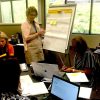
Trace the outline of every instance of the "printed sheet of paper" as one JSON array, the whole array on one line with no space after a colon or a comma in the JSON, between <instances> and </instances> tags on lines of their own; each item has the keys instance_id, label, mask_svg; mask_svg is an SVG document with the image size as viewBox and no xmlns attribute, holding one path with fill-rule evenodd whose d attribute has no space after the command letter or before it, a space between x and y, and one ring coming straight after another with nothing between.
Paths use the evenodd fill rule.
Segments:
<instances>
[{"instance_id":1,"label":"printed sheet of paper","mask_svg":"<svg viewBox=\"0 0 100 100\"><path fill-rule=\"evenodd\" d=\"M80 87L79 96L77 97L81 98L90 99L92 90L92 88L86 87Z\"/></svg>"},{"instance_id":2,"label":"printed sheet of paper","mask_svg":"<svg viewBox=\"0 0 100 100\"><path fill-rule=\"evenodd\" d=\"M43 48L48 50L60 52L65 53L65 48L66 50L68 45L69 39L69 37L71 32L73 20L75 11L75 5L73 6L66 6L68 5L60 7L59 6L55 7L50 7L48 11L47 19L46 24L46 32L44 38L43 44Z\"/></svg>"},{"instance_id":3,"label":"printed sheet of paper","mask_svg":"<svg viewBox=\"0 0 100 100\"><path fill-rule=\"evenodd\" d=\"M22 89L22 95L26 96L33 95L37 95L44 94L48 93L48 91L44 83L42 82L40 82L34 83L31 79L29 75L22 75L24 76L20 76L21 85Z\"/></svg>"},{"instance_id":4,"label":"printed sheet of paper","mask_svg":"<svg viewBox=\"0 0 100 100\"><path fill-rule=\"evenodd\" d=\"M89 82L89 81L86 75L84 74L86 73L77 72L79 73L66 73L67 76L71 82Z\"/></svg>"}]
</instances>

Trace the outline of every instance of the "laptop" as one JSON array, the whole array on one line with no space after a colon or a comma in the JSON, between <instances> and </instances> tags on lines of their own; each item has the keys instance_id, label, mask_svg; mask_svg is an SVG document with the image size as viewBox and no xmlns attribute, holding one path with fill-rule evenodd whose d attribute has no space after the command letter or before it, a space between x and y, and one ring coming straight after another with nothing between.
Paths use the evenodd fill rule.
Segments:
<instances>
[{"instance_id":1,"label":"laptop","mask_svg":"<svg viewBox=\"0 0 100 100\"><path fill-rule=\"evenodd\" d=\"M54 64L42 63L33 62L31 63L34 73L35 76L40 76L44 78L47 78L52 80L53 75L61 76L65 73L61 72L60 71L57 64Z\"/></svg>"},{"instance_id":2,"label":"laptop","mask_svg":"<svg viewBox=\"0 0 100 100\"><path fill-rule=\"evenodd\" d=\"M59 77L55 75L53 75L51 86L50 94L47 98L47 100L77 100L78 98L80 87L80 86L76 84L61 78L62 77Z\"/></svg>"}]
</instances>

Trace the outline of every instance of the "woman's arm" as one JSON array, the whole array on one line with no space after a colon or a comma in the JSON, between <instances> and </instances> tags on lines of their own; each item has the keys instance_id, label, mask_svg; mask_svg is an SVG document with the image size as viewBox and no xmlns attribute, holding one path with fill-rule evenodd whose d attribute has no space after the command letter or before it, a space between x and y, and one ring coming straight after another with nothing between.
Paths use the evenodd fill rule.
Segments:
<instances>
[{"instance_id":1,"label":"woman's arm","mask_svg":"<svg viewBox=\"0 0 100 100\"><path fill-rule=\"evenodd\" d=\"M86 68L82 70L72 69L68 70L71 72L81 72L86 74L87 75L91 74L92 70L91 68Z\"/></svg>"},{"instance_id":2,"label":"woman's arm","mask_svg":"<svg viewBox=\"0 0 100 100\"><path fill-rule=\"evenodd\" d=\"M62 69L62 70L66 72L75 72L73 73L77 72L81 72L87 74L91 74L92 70L91 68L85 68L82 70L78 70L73 67L69 67L68 69L67 67Z\"/></svg>"},{"instance_id":3,"label":"woman's arm","mask_svg":"<svg viewBox=\"0 0 100 100\"><path fill-rule=\"evenodd\" d=\"M34 33L30 33L30 28L31 28L30 24L26 23L24 23L21 25L22 35L23 37L26 42L28 42L38 37L39 36L43 36L45 32L45 31L42 27L41 29L39 25L36 24L36 26L38 26L38 31L36 33L32 32Z\"/></svg>"}]
</instances>

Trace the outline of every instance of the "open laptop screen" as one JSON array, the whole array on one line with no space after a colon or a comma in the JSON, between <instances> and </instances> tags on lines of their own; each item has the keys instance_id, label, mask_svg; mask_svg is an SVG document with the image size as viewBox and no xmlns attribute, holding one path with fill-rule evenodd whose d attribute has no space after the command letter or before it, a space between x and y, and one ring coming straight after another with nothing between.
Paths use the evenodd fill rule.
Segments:
<instances>
[{"instance_id":1,"label":"open laptop screen","mask_svg":"<svg viewBox=\"0 0 100 100\"><path fill-rule=\"evenodd\" d=\"M51 95L53 95L63 100L77 100L79 92L79 88L81 88L79 86L73 83L63 79L59 77L54 75L52 79L51 91Z\"/></svg>"}]
</instances>

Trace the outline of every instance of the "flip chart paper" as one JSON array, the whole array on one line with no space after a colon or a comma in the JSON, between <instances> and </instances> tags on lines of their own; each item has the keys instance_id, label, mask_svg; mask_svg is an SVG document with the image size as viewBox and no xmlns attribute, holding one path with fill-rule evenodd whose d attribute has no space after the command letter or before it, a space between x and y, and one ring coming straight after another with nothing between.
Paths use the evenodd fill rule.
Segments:
<instances>
[{"instance_id":1,"label":"flip chart paper","mask_svg":"<svg viewBox=\"0 0 100 100\"><path fill-rule=\"evenodd\" d=\"M72 28L73 21L75 12L75 7L77 6L73 5L64 5L62 6L52 6L49 8L46 22L46 32L44 36L43 44L43 48L48 50L55 51L63 53L65 53L66 50L68 46L69 38Z\"/></svg>"}]
</instances>

